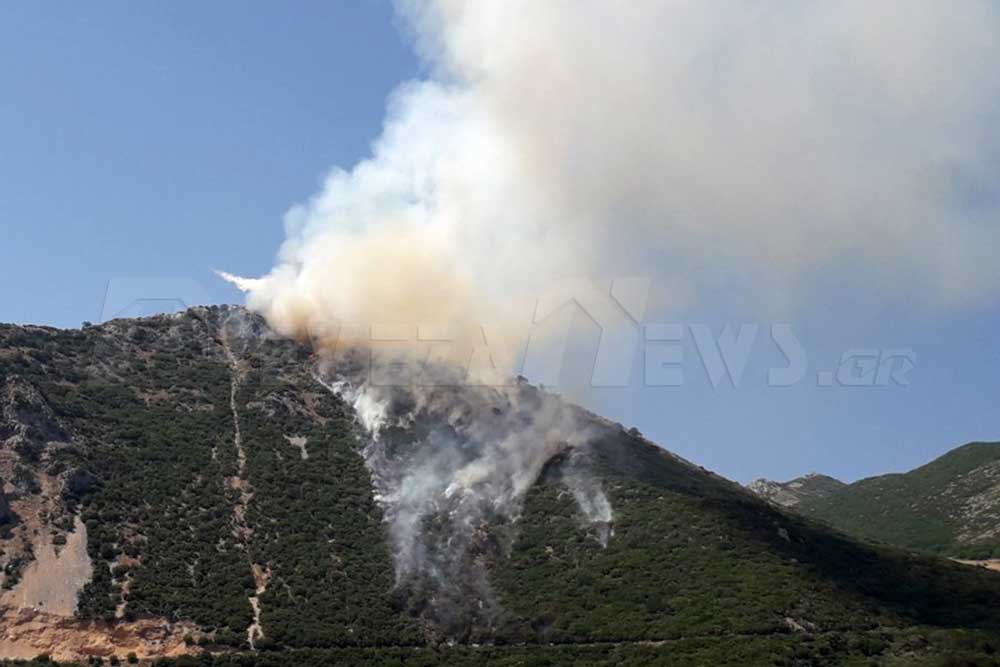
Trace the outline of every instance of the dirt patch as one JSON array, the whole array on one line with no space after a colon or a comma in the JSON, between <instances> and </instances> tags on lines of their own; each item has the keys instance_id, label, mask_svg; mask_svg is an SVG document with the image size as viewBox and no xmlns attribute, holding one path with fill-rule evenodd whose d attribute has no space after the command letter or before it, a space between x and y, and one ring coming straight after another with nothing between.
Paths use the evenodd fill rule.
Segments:
<instances>
[{"instance_id":1,"label":"dirt patch","mask_svg":"<svg viewBox=\"0 0 1000 667\"><path fill-rule=\"evenodd\" d=\"M4 593L0 600L0 606L16 609L34 609L58 616L73 616L76 609L78 591L92 578L92 565L87 550L86 527L78 516L74 518L74 530L65 535L65 544L57 545L48 540L35 545L35 559L24 568L21 579L13 589Z\"/></svg>"},{"instance_id":2,"label":"dirt patch","mask_svg":"<svg viewBox=\"0 0 1000 667\"><path fill-rule=\"evenodd\" d=\"M285 438L290 444L298 449L300 453L300 458L303 460L308 460L309 456L307 446L307 438L303 436L294 436L284 435Z\"/></svg>"},{"instance_id":3,"label":"dirt patch","mask_svg":"<svg viewBox=\"0 0 1000 667\"><path fill-rule=\"evenodd\" d=\"M1000 572L1000 559L980 560L965 560L955 559L960 563L967 565L980 567L994 571Z\"/></svg>"},{"instance_id":4,"label":"dirt patch","mask_svg":"<svg viewBox=\"0 0 1000 667\"><path fill-rule=\"evenodd\" d=\"M93 567L87 552L87 531L85 525L78 516L74 518L74 530L65 534L65 544L54 544L48 535L34 544L35 559L24 568L21 579L15 587L0 596L0 658L31 658L44 653L57 660L81 660L93 656L107 657L115 655L123 658L132 652L143 659L176 656L190 651L184 640L186 634L196 639L203 634L191 623L171 623L164 619L152 618L126 622L83 621L75 617L78 591L92 578Z\"/></svg>"},{"instance_id":5,"label":"dirt patch","mask_svg":"<svg viewBox=\"0 0 1000 667\"><path fill-rule=\"evenodd\" d=\"M59 661L81 660L93 656L107 657L116 655L122 658L133 652L140 658L157 658L181 655L190 651L184 640L185 635L199 636L194 625L183 623L172 624L160 619L141 619L133 622L109 624L102 622L89 622L26 608L22 609L4 608L0 610L0 656L7 658L31 658L44 653Z\"/></svg>"},{"instance_id":6,"label":"dirt patch","mask_svg":"<svg viewBox=\"0 0 1000 667\"><path fill-rule=\"evenodd\" d=\"M163 619L143 619L132 622L108 623L75 619L78 591L91 579L93 566L87 552L87 533L85 525L77 515L74 519L74 531L65 534L65 544L56 545L47 537L34 545L35 560L27 565L18 584L0 597L0 658L30 658L45 653L57 660L78 660L93 656L125 656L133 651L139 657L152 658L178 655L190 651L184 641L185 634L197 637L201 634L192 623L172 624Z\"/></svg>"}]
</instances>

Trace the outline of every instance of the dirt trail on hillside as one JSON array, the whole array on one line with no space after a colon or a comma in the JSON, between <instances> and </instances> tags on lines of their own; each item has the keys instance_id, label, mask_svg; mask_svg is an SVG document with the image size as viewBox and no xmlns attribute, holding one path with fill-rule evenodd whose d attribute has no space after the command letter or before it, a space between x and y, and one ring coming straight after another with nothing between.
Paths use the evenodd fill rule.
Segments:
<instances>
[{"instance_id":1,"label":"dirt trail on hillside","mask_svg":"<svg viewBox=\"0 0 1000 667\"><path fill-rule=\"evenodd\" d=\"M253 532L247 522L247 512L254 495L253 487L247 478L247 458L243 443L237 397L244 374L240 361L231 349L227 333L223 331L221 344L230 368L230 409L232 414L237 464L237 474L227 480L228 485L239 492L239 498L235 507L233 517L235 534L248 556L250 569L256 583L255 594L247 597L252 610L253 619L246 631L247 641L252 650L256 648L256 641L264 637L264 629L261 622L262 609L261 596L265 592L270 573L269 569L255 562L250 554L249 545Z\"/></svg>"}]
</instances>

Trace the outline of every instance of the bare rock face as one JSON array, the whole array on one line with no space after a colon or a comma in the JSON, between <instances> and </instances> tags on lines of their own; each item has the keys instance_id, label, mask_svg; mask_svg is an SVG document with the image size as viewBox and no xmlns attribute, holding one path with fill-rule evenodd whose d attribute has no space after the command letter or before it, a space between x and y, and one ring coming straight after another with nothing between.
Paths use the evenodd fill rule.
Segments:
<instances>
[{"instance_id":1,"label":"bare rock face","mask_svg":"<svg viewBox=\"0 0 1000 667\"><path fill-rule=\"evenodd\" d=\"M4 538L0 561L2 569L2 593L0 597L0 652L6 656L30 657L45 652L63 659L75 659L84 655L77 648L94 643L99 634L96 627L87 627L74 619L78 593L92 579L92 566L87 551L86 529L73 505L96 481L93 475L82 469L68 468L58 462L59 452L79 442L36 385L18 374L9 374L0 381L0 496L0 537Z\"/></svg>"},{"instance_id":2,"label":"bare rock face","mask_svg":"<svg viewBox=\"0 0 1000 667\"><path fill-rule=\"evenodd\" d=\"M804 501L827 496L845 487L844 483L831 477L814 473L785 482L779 482L763 479L757 479L749 484L748 488L757 495L771 502L784 507L795 507Z\"/></svg>"},{"instance_id":3,"label":"bare rock face","mask_svg":"<svg viewBox=\"0 0 1000 667\"><path fill-rule=\"evenodd\" d=\"M983 464L958 476L935 496L941 506L949 507L949 517L957 528L957 542L964 544L975 544L997 539L1000 535L1000 459Z\"/></svg>"},{"instance_id":4,"label":"bare rock face","mask_svg":"<svg viewBox=\"0 0 1000 667\"><path fill-rule=\"evenodd\" d=\"M86 621L26 607L19 609L0 609L0 654L9 658L31 659L43 653L58 661L80 661L95 657L124 656L132 652L142 659L152 659L175 656L190 652L184 637L197 636L197 629L190 623L172 623L157 619L144 619L113 624L97 621Z\"/></svg>"},{"instance_id":5,"label":"bare rock face","mask_svg":"<svg viewBox=\"0 0 1000 667\"><path fill-rule=\"evenodd\" d=\"M50 443L66 443L69 438L53 411L44 398L32 384L16 376L7 378L0 390L0 440L4 449L16 452L23 458L33 462L38 462L43 458Z\"/></svg>"},{"instance_id":6,"label":"bare rock face","mask_svg":"<svg viewBox=\"0 0 1000 667\"><path fill-rule=\"evenodd\" d=\"M81 588L89 582L93 574L92 562L87 552L87 530L79 517L75 517L74 530L52 539L40 535L36 537L32 546L33 560L22 570L18 583L0 597L0 605L19 609L35 609L58 616L71 617L75 614L77 596Z\"/></svg>"}]
</instances>

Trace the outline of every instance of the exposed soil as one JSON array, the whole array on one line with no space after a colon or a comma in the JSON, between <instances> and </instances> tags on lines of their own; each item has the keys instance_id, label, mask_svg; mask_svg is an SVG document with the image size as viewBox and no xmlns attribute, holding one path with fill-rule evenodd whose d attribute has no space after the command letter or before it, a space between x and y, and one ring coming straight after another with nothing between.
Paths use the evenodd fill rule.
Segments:
<instances>
[{"instance_id":1,"label":"exposed soil","mask_svg":"<svg viewBox=\"0 0 1000 667\"><path fill-rule=\"evenodd\" d=\"M66 544L56 545L47 539L41 539L34 547L35 559L24 568L21 579L13 589L5 592L0 599L0 606L21 610L26 609L36 610L60 616L72 616L76 608L78 591L92 578L92 564L87 552L87 538L86 527L77 515L74 519L74 531L65 534Z\"/></svg>"},{"instance_id":2,"label":"exposed soil","mask_svg":"<svg viewBox=\"0 0 1000 667\"><path fill-rule=\"evenodd\" d=\"M0 656L8 658L32 658L41 654L47 654L54 659L62 661L79 660L92 656L108 657L114 655L123 658L132 652L141 658L154 658L180 655L190 651L184 640L185 635L198 636L197 627L184 623L172 624L162 619L142 619L132 622L118 622L114 624L84 621L27 608L0 608Z\"/></svg>"},{"instance_id":3,"label":"exposed soil","mask_svg":"<svg viewBox=\"0 0 1000 667\"><path fill-rule=\"evenodd\" d=\"M92 577L92 564L87 552L87 530L80 517L74 517L74 531L65 534L66 544L55 545L47 535L34 544L35 559L25 567L20 582L0 597L0 658L31 658L45 653L57 660L78 660L93 656L107 657L115 654L123 658L131 652L142 658L175 656L190 651L184 641L185 634L197 637L201 634L194 625L187 623L172 624L164 619L155 618L113 623L83 621L74 617L78 592Z\"/></svg>"},{"instance_id":4,"label":"exposed soil","mask_svg":"<svg viewBox=\"0 0 1000 667\"><path fill-rule=\"evenodd\" d=\"M965 560L955 559L959 562L968 565L980 567L990 570L1000 572L1000 559L978 560Z\"/></svg>"},{"instance_id":5,"label":"exposed soil","mask_svg":"<svg viewBox=\"0 0 1000 667\"><path fill-rule=\"evenodd\" d=\"M293 436L285 435L284 437L290 444L298 449L302 460L308 460L309 456L307 446L307 438L303 436Z\"/></svg>"},{"instance_id":6,"label":"exposed soil","mask_svg":"<svg viewBox=\"0 0 1000 667\"><path fill-rule=\"evenodd\" d=\"M247 509L254 496L253 488L246 476L247 458L242 439L237 398L244 371L239 360L231 349L227 335L224 332L221 343L231 371L230 404L234 428L234 443L237 459L237 475L227 479L227 484L233 489L239 491L239 498L234 508L234 534L240 541L245 552L253 532L247 522ZM264 630L261 623L261 595L265 592L271 571L250 559L249 563L256 585L255 594L247 598L253 613L253 621L247 629L247 641L251 648L255 648L255 642L264 636Z\"/></svg>"}]
</instances>

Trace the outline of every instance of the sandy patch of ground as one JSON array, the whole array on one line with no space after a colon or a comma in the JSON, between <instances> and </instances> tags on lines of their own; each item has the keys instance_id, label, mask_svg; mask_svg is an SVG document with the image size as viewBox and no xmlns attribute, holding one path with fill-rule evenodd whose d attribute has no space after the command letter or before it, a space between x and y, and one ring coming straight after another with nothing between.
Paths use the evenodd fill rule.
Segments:
<instances>
[{"instance_id":1,"label":"sandy patch of ground","mask_svg":"<svg viewBox=\"0 0 1000 667\"><path fill-rule=\"evenodd\" d=\"M177 656L190 650L184 641L185 635L200 636L198 629L191 623L170 623L164 619L140 619L133 622L115 622L83 621L75 618L78 591L91 579L93 566L87 552L87 530L78 516L74 518L75 531L66 534L66 545L54 545L48 535L34 545L35 559L25 567L20 582L0 597L0 658L31 658L44 653L57 660L80 660L92 656L106 657L116 655L123 658L132 652L143 658Z\"/></svg>"},{"instance_id":2,"label":"sandy patch of ground","mask_svg":"<svg viewBox=\"0 0 1000 667\"><path fill-rule=\"evenodd\" d=\"M65 545L55 545L48 538L35 546L35 559L24 568L21 580L13 589L4 593L0 600L0 606L16 609L32 609L60 616L71 616L76 612L77 592L92 578L92 565L87 550L87 540L86 527L78 516L74 518L74 531L65 535L66 541Z\"/></svg>"},{"instance_id":3,"label":"sandy patch of ground","mask_svg":"<svg viewBox=\"0 0 1000 667\"><path fill-rule=\"evenodd\" d=\"M81 660L91 656L108 657L114 655L124 658L131 652L142 658L155 658L181 655L190 651L184 640L185 635L199 636L193 625L182 623L172 624L160 619L142 619L127 623L88 622L29 609L0 608L0 656L8 658L32 658L41 654L47 654L59 661Z\"/></svg>"},{"instance_id":4,"label":"sandy patch of ground","mask_svg":"<svg viewBox=\"0 0 1000 667\"><path fill-rule=\"evenodd\" d=\"M980 560L965 560L955 559L960 563L972 566L982 567L994 571L1000 572L1000 559Z\"/></svg>"}]
</instances>

